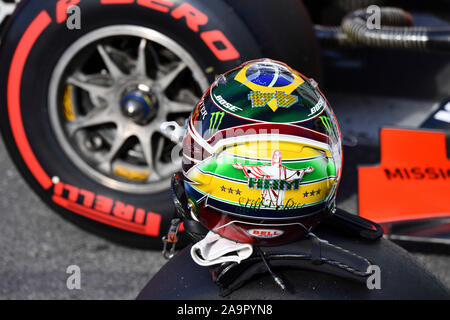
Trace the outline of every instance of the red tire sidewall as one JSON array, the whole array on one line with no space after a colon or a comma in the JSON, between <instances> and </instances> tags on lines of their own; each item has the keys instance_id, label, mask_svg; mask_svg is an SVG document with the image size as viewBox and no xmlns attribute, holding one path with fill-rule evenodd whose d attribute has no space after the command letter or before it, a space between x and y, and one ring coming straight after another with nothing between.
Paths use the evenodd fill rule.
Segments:
<instances>
[{"instance_id":1,"label":"red tire sidewall","mask_svg":"<svg viewBox=\"0 0 450 320\"><path fill-rule=\"evenodd\" d=\"M174 211L169 191L148 195L129 194L111 189L97 183L90 177L80 172L59 146L51 127L48 112L48 89L54 67L67 47L84 34L103 26L119 24L132 24L148 27L163 33L182 45L198 63L211 81L217 73L222 73L246 60L258 57L260 53L257 45L238 18L231 13L224 4L218 1L213 5L195 0L177 1L121 1L129 3L119 5L117 1L86 0L74 1L81 9L81 30L71 30L67 28L64 17L69 1L42 0L30 0L20 6L7 27L0 53L0 85L2 106L1 113L1 128L5 143L15 164L28 182L44 201L57 211L73 221L86 226L86 218L93 221L87 227L107 236L114 232L116 238L127 239L153 247L160 247L160 238L167 230ZM143 5L155 4L152 8Z\"/></svg>"}]
</instances>

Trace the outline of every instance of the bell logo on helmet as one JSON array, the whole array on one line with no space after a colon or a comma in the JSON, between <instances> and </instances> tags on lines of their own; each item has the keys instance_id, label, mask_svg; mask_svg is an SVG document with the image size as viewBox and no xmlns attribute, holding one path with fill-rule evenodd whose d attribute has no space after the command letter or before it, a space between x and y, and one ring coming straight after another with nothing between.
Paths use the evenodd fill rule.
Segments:
<instances>
[{"instance_id":1,"label":"bell logo on helmet","mask_svg":"<svg viewBox=\"0 0 450 320\"><path fill-rule=\"evenodd\" d=\"M282 230L268 229L252 229L247 232L251 235L251 236L259 238L275 238L280 236L284 233Z\"/></svg>"},{"instance_id":2,"label":"bell logo on helmet","mask_svg":"<svg viewBox=\"0 0 450 320\"><path fill-rule=\"evenodd\" d=\"M284 203L285 190L298 190L301 181L306 173L310 173L315 170L311 167L300 169L290 169L282 165L281 152L278 150L274 150L272 157L272 163L269 165L260 165L258 166L244 165L240 163L234 163L233 167L244 171L244 173L248 178L248 187L251 189L261 189L261 198L263 203L269 202L277 206L282 206Z\"/></svg>"}]
</instances>

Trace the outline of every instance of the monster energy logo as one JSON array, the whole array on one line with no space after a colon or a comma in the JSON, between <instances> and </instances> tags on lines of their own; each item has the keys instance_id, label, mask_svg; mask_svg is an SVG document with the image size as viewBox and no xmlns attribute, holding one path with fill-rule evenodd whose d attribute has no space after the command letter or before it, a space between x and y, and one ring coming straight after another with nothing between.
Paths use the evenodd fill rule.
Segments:
<instances>
[{"instance_id":1,"label":"monster energy logo","mask_svg":"<svg viewBox=\"0 0 450 320\"><path fill-rule=\"evenodd\" d=\"M322 123L327 131L327 132L331 133L332 129L331 124L331 122L328 116L320 116L319 118L321 119Z\"/></svg>"},{"instance_id":2,"label":"monster energy logo","mask_svg":"<svg viewBox=\"0 0 450 320\"><path fill-rule=\"evenodd\" d=\"M249 178L248 183L248 187L251 189L270 190L268 189L279 190L298 190L299 188L301 179L297 179L290 181L281 180L275 179L261 179Z\"/></svg>"},{"instance_id":3,"label":"monster energy logo","mask_svg":"<svg viewBox=\"0 0 450 320\"><path fill-rule=\"evenodd\" d=\"M223 118L225 114L224 112L215 112L211 114L209 129L209 133L211 134L215 131L218 130L221 124Z\"/></svg>"}]
</instances>

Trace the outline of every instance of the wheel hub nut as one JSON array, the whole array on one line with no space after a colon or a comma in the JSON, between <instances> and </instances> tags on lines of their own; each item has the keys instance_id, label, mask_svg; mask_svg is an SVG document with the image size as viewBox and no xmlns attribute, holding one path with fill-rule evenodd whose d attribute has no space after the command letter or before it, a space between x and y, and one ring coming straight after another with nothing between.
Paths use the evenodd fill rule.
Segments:
<instances>
[{"instance_id":1,"label":"wheel hub nut","mask_svg":"<svg viewBox=\"0 0 450 320\"><path fill-rule=\"evenodd\" d=\"M142 125L147 123L155 117L157 113L157 102L156 97L152 93L148 87L143 85L139 85L139 86L128 89L125 92L122 96L120 103L121 110L123 115L138 124Z\"/></svg>"}]
</instances>

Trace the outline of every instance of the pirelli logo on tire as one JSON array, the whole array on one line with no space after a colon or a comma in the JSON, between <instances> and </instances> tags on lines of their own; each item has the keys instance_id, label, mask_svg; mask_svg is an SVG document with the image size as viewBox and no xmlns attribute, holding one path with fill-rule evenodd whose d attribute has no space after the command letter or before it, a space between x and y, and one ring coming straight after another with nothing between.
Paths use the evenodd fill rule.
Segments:
<instances>
[{"instance_id":1,"label":"pirelli logo on tire","mask_svg":"<svg viewBox=\"0 0 450 320\"><path fill-rule=\"evenodd\" d=\"M146 9L153 10L168 14L175 20L184 20L188 28L199 35L201 39L218 60L223 61L235 60L239 58L240 54L222 31L216 29L203 31L200 32L200 27L207 30L209 18L206 14L189 3L185 2L177 6L172 1L166 0L97 0L104 5L113 5L136 4ZM66 11L72 6L77 5L85 1L94 1L92 0L59 0L56 5L56 17L57 23L61 23L65 22L68 16Z\"/></svg>"},{"instance_id":2,"label":"pirelli logo on tire","mask_svg":"<svg viewBox=\"0 0 450 320\"><path fill-rule=\"evenodd\" d=\"M152 212L148 212L144 209L133 206L93 192L60 182L54 185L52 200L57 204L69 210L91 219L116 227L137 233L155 237L160 235L161 215Z\"/></svg>"}]
</instances>

